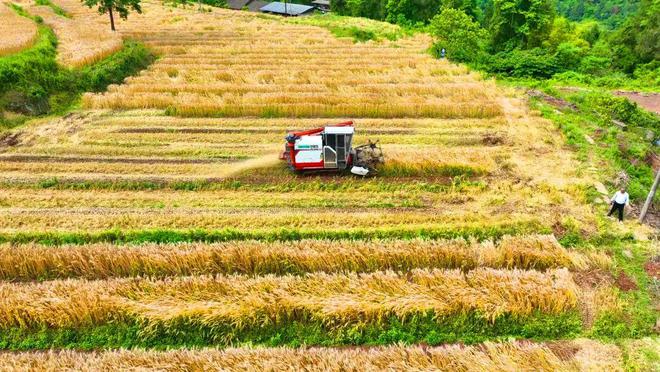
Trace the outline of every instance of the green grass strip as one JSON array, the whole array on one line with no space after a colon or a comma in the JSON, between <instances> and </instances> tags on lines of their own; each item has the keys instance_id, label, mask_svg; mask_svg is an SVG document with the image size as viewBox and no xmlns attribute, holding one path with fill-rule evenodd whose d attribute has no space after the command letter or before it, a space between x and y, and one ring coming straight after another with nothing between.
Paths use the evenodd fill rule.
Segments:
<instances>
[{"instance_id":1,"label":"green grass strip","mask_svg":"<svg viewBox=\"0 0 660 372\"><path fill-rule=\"evenodd\" d=\"M542 234L550 233L549 228L543 226L537 221L525 221L515 223L478 227L414 228L368 229L334 230L321 230L283 229L261 231L233 229L215 230L206 230L202 229L186 230L162 229L125 231L121 230L108 230L96 232L32 232L4 233L0 234L0 243L11 243L15 244L36 243L47 245L82 244L97 243L133 244L140 243L218 242L252 240L263 241L295 241L303 239L356 240L395 239L436 239L473 238L479 240L496 240L505 235Z\"/></svg>"},{"instance_id":2,"label":"green grass strip","mask_svg":"<svg viewBox=\"0 0 660 372\"><path fill-rule=\"evenodd\" d=\"M298 347L304 345L313 346L374 345L425 343L431 345L455 342L470 344L493 340L516 338L543 340L574 337L582 332L582 323L578 311L556 315L538 313L522 318L504 315L491 322L474 313L453 316L437 320L432 313L420 314L403 321L396 317L391 317L378 324L367 324L330 329L315 321L284 322L278 325L239 330L229 326L204 326L189 320L149 328L148 332L137 323L123 322L81 329L51 329L29 330L17 328L2 330L0 334L0 350L28 350L58 348L73 348L85 350L127 348L144 348L163 349L189 347L253 345Z\"/></svg>"}]
</instances>

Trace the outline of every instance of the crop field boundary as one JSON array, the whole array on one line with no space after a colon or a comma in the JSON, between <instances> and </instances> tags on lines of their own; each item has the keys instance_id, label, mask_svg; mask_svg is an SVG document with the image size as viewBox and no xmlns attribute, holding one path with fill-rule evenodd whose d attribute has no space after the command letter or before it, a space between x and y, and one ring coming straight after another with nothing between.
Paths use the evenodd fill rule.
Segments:
<instances>
[{"instance_id":1,"label":"crop field boundary","mask_svg":"<svg viewBox=\"0 0 660 372\"><path fill-rule=\"evenodd\" d=\"M4 330L0 338L0 349L17 351L55 348L89 350L127 348L145 348L159 350L168 350L173 348L208 347L224 347L246 345L277 347L281 346L298 347L306 345L337 346L362 345L366 346L421 343L435 345L457 342L473 344L489 341L500 341L515 337L523 337L530 340L541 341L575 338L582 330L580 314L574 311L556 315L538 313L527 317L502 316L491 322L476 312L439 318L432 313L419 313L404 321L394 315L378 324L367 324L339 329L329 328L318 322L308 321L289 321L281 318L281 326L263 326L238 330L230 326L206 326L198 324L193 320L183 320L166 324L145 326L142 322L117 322L113 324L87 328L26 330L20 328Z\"/></svg>"},{"instance_id":2,"label":"crop field boundary","mask_svg":"<svg viewBox=\"0 0 660 372\"><path fill-rule=\"evenodd\" d=\"M332 231L326 230L280 229L269 231L254 231L233 229L213 230L196 229L192 230L159 229L130 231L122 230L109 230L92 233L88 232L34 232L0 233L0 243L38 243L48 245L83 244L104 242L117 244L156 243L202 242L210 243L217 242L252 240L263 241L297 241L303 239L349 240L398 239L434 239L471 238L479 240L496 239L506 235L537 234L546 234L552 232L536 221L530 221L511 224L503 223L498 226L481 227L426 228L358 229Z\"/></svg>"}]
</instances>

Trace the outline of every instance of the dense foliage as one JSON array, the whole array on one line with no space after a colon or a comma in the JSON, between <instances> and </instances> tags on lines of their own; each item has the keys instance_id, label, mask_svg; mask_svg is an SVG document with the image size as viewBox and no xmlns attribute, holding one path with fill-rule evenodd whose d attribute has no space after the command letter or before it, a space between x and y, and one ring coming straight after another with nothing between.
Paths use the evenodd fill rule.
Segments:
<instances>
[{"instance_id":1,"label":"dense foliage","mask_svg":"<svg viewBox=\"0 0 660 372\"><path fill-rule=\"evenodd\" d=\"M626 18L637 10L640 0L562 0L557 2L557 8L559 13L571 20L578 21L585 19L594 19L603 21L609 26L615 26L623 22Z\"/></svg>"},{"instance_id":2,"label":"dense foliage","mask_svg":"<svg viewBox=\"0 0 660 372\"><path fill-rule=\"evenodd\" d=\"M432 51L437 53L444 48L449 59L472 64L479 69L504 76L534 78L548 78L560 76L564 80L609 87L638 85L657 87L660 83L660 0L645 0L629 2L610 0L592 2L583 0L480 0L391 0L385 1L363 0L333 0L333 11L343 14L385 20L408 27L427 28L437 39Z\"/></svg>"}]
</instances>

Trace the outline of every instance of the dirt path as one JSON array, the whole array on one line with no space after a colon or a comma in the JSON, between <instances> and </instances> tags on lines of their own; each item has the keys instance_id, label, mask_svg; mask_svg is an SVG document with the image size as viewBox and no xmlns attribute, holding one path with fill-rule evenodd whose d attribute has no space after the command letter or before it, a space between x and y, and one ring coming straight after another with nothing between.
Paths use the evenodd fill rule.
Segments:
<instances>
[{"instance_id":1,"label":"dirt path","mask_svg":"<svg viewBox=\"0 0 660 372\"><path fill-rule=\"evenodd\" d=\"M636 103L642 107L647 110L655 113L660 115L660 93L647 93L641 92L619 91L614 91L613 93L618 96L625 97Z\"/></svg>"}]
</instances>

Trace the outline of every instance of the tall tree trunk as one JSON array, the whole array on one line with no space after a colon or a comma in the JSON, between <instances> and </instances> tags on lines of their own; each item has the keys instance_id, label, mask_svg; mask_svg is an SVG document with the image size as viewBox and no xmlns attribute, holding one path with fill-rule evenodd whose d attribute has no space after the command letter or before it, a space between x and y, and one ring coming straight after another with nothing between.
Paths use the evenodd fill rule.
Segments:
<instances>
[{"instance_id":1,"label":"tall tree trunk","mask_svg":"<svg viewBox=\"0 0 660 372\"><path fill-rule=\"evenodd\" d=\"M115 27L113 13L112 7L110 7L109 10L109 14L111 26L111 30L114 31L115 31Z\"/></svg>"}]
</instances>

